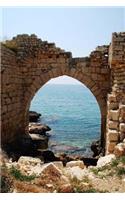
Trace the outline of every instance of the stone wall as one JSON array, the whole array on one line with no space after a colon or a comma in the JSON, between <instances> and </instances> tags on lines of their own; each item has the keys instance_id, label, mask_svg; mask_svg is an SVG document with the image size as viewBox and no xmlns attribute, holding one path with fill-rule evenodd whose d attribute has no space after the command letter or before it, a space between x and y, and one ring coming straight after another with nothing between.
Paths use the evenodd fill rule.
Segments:
<instances>
[{"instance_id":1,"label":"stone wall","mask_svg":"<svg viewBox=\"0 0 125 200\"><path fill-rule=\"evenodd\" d=\"M22 76L19 68L17 64L16 57L15 53L9 49L2 45L1 48L1 66L2 64L1 71L1 122L2 120L1 126L2 124L1 131L1 135L2 143L6 143L10 142L15 139L15 137L21 133L22 121L21 105L22 103Z\"/></svg>"},{"instance_id":2,"label":"stone wall","mask_svg":"<svg viewBox=\"0 0 125 200\"><path fill-rule=\"evenodd\" d=\"M112 37L112 42L110 46L109 60L111 69L111 75L112 83L111 87L112 91L108 96L108 100L107 125L107 140L106 138L107 144L107 153L112 153L115 151L116 154L121 154L125 155L125 145L123 141L125 138L125 33L114 33Z\"/></svg>"},{"instance_id":3,"label":"stone wall","mask_svg":"<svg viewBox=\"0 0 125 200\"><path fill-rule=\"evenodd\" d=\"M72 54L56 47L54 43L49 43L38 38L34 35L29 36L25 34L23 35L19 35L11 40L5 42L2 46L2 145L10 142L21 135L27 134L28 120L28 112L31 101L38 90L48 81L52 78L63 75L67 75L80 81L88 87L95 97L100 107L101 119L101 138L102 146L106 147L107 153L111 151L108 150L114 144L114 140L109 139L111 130L112 132L111 126L115 126L116 129L112 129L117 132L117 127L121 126L123 130L123 118L120 125L118 120L114 121L114 115L117 119L117 112L123 113L124 108L121 108L121 93L123 97L124 95L122 86L124 86L124 66L125 61L123 58L118 62L120 55L124 52L121 47L124 41L122 41L115 43L115 34L113 35L112 44L98 47L88 57L78 58L72 58ZM117 87L120 87L120 101L114 89L116 87L116 82L118 80ZM118 134L123 135L123 131L121 133L115 134L115 146L119 140ZM116 102L110 102L111 97L115 94ZM121 82L121 78L118 78L120 72L123 77L123 82ZM118 34L119 38L125 38L124 34ZM110 115L113 115L113 119L110 119ZM121 48L120 52L117 48ZM107 105L108 107L108 115L107 112ZM111 105L114 106L112 110ZM120 112L119 109L123 109ZM125 49L124 45L123 49Z\"/></svg>"}]
</instances>

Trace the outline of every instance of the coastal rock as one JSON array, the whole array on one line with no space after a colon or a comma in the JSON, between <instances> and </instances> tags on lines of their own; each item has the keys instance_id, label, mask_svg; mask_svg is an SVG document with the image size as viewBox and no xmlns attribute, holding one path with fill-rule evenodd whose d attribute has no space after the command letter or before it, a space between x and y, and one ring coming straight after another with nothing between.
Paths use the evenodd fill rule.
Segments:
<instances>
[{"instance_id":1,"label":"coastal rock","mask_svg":"<svg viewBox=\"0 0 125 200\"><path fill-rule=\"evenodd\" d=\"M92 142L91 146L91 150L92 150L94 154L93 153L93 157L95 157L99 155L101 153L102 149L100 140Z\"/></svg>"},{"instance_id":2,"label":"coastal rock","mask_svg":"<svg viewBox=\"0 0 125 200\"><path fill-rule=\"evenodd\" d=\"M113 159L115 159L116 158L114 154L109 154L111 155L107 155L103 157L100 157L97 163L97 167L102 167L106 165L107 164L111 163Z\"/></svg>"},{"instance_id":3,"label":"coastal rock","mask_svg":"<svg viewBox=\"0 0 125 200\"><path fill-rule=\"evenodd\" d=\"M44 159L45 164L47 162L49 162L58 161L59 159L55 156L53 152L49 150L45 151L44 152L43 150L42 155Z\"/></svg>"},{"instance_id":4,"label":"coastal rock","mask_svg":"<svg viewBox=\"0 0 125 200\"><path fill-rule=\"evenodd\" d=\"M83 161L71 161L67 163L66 166L67 167L73 167L77 166L81 168L82 170L85 166L83 162Z\"/></svg>"},{"instance_id":5,"label":"coastal rock","mask_svg":"<svg viewBox=\"0 0 125 200\"><path fill-rule=\"evenodd\" d=\"M82 160L84 162L85 166L96 166L97 164L98 159L96 158L89 158L83 157L79 159Z\"/></svg>"},{"instance_id":6,"label":"coastal rock","mask_svg":"<svg viewBox=\"0 0 125 200\"><path fill-rule=\"evenodd\" d=\"M64 153L63 153L59 155L58 158L61 162L62 161L64 166L66 166L66 163L74 160L76 158L70 155L68 155Z\"/></svg>"},{"instance_id":7,"label":"coastal rock","mask_svg":"<svg viewBox=\"0 0 125 200\"><path fill-rule=\"evenodd\" d=\"M29 122L37 122L41 115L41 114L34 111L29 111Z\"/></svg>"},{"instance_id":8,"label":"coastal rock","mask_svg":"<svg viewBox=\"0 0 125 200\"><path fill-rule=\"evenodd\" d=\"M40 124L41 123L30 123L29 126L29 133L32 134L37 134L46 135L46 132L51 130L51 128L49 126Z\"/></svg>"},{"instance_id":9,"label":"coastal rock","mask_svg":"<svg viewBox=\"0 0 125 200\"><path fill-rule=\"evenodd\" d=\"M42 136L38 134L29 134L32 140L33 144L34 145L36 149L47 149L48 147L48 137L46 136Z\"/></svg>"}]
</instances>

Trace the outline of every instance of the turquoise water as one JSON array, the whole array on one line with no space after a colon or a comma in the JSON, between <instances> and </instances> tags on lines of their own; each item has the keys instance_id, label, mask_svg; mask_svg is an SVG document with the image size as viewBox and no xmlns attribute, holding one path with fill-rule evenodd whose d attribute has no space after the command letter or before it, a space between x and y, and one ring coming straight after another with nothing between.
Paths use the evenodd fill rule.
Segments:
<instances>
[{"instance_id":1,"label":"turquoise water","mask_svg":"<svg viewBox=\"0 0 125 200\"><path fill-rule=\"evenodd\" d=\"M90 91L83 85L66 85L46 84L40 89L32 100L30 110L36 111L42 114L41 121L48 125L52 128L49 146L54 152L64 152L78 154L90 154L90 146L93 141L99 139L100 135L100 110L95 98Z\"/></svg>"}]
</instances>

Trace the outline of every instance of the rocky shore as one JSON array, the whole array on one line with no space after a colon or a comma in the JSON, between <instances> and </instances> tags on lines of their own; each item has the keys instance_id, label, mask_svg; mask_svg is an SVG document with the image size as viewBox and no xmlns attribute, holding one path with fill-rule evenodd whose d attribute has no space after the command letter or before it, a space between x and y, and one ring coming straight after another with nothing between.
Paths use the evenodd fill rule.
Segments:
<instances>
[{"instance_id":1,"label":"rocky shore","mask_svg":"<svg viewBox=\"0 0 125 200\"><path fill-rule=\"evenodd\" d=\"M87 167L84 162L79 160L75 161L69 161L64 167L63 162L59 161L49 162L50 163L45 163L38 158L29 157L25 156L21 156L18 161L12 162L12 159L8 159L7 155L3 152L0 152L1 160L0 164L1 168L1 192L12 193L26 193L30 192L35 193L91 193L99 192L101 193L110 192L125 192L125 157L117 158L113 155L110 155L100 158L97 163L97 166L93 166Z\"/></svg>"},{"instance_id":2,"label":"rocky shore","mask_svg":"<svg viewBox=\"0 0 125 200\"><path fill-rule=\"evenodd\" d=\"M92 143L91 148L94 153L94 155L95 156L86 158L87 157L81 156L68 155L65 153L58 153L54 155L53 151L48 150L48 145L49 137L51 136L49 133L50 130L51 132L51 128L48 126L44 124L39 123L39 119L41 115L42 114L32 111L30 111L29 114L29 134L37 150L40 151L42 156L43 156L44 162L58 161L62 161L65 166L67 162L71 161L80 160L84 161L87 166L92 165L96 166L95 165L97 164L98 158L94 158L97 156L101 153L101 149L99 141L95 142ZM71 148L69 145L67 148ZM65 146L64 147L65 149Z\"/></svg>"},{"instance_id":3,"label":"rocky shore","mask_svg":"<svg viewBox=\"0 0 125 200\"><path fill-rule=\"evenodd\" d=\"M113 154L109 155L103 157L100 141L93 142L91 146L92 151L94 152L93 157L89 157L69 155L62 153L57 155L48 149L48 141L51 136L49 132L51 129L50 127L44 124L39 123L41 114L32 111L29 114L29 134L21 139L20 142L7 147L6 153L1 150L0 155L1 177L1 192L11 192L15 193L22 192L33 192L37 193L42 192L62 193L89 192L125 192L125 157L117 158Z\"/></svg>"},{"instance_id":4,"label":"rocky shore","mask_svg":"<svg viewBox=\"0 0 125 200\"><path fill-rule=\"evenodd\" d=\"M55 153L50 149L47 147L49 147L48 142L49 144L49 138L51 137L50 130L51 132L51 128L48 126L39 122L42 120L40 120L41 114L33 111L30 111L29 114L29 133L21 138L13 144L13 143L4 148L10 159L11 157L12 161L18 161L18 159L22 156L29 156L37 158L39 158L45 163L56 161L62 161L63 165L66 166L66 163L70 161L80 160L84 162L86 166L90 166L91 165L96 166L98 160L97 151L98 148L99 150L99 145L96 144L98 143L93 143L93 151L95 151L96 153L96 157L87 157L78 155L68 154L63 152ZM66 146L62 147L65 148L65 147Z\"/></svg>"}]
</instances>

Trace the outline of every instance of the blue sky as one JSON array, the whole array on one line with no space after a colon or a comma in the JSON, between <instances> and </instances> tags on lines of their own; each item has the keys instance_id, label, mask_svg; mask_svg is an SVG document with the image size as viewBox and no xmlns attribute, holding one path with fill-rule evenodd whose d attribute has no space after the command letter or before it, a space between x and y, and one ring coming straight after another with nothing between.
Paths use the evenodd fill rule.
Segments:
<instances>
[{"instance_id":1,"label":"blue sky","mask_svg":"<svg viewBox=\"0 0 125 200\"><path fill-rule=\"evenodd\" d=\"M96 48L96 46L110 43L111 39L112 32L116 32L125 31L125 7L74 7L76 8L68 7L54 7L56 8L48 7L26 7L18 8L4 8L2 13L3 18L2 23L3 21L3 38L10 38L18 34L25 33L31 34L34 33L43 40L46 40L50 42L55 42L57 46L68 51L72 51L73 57L81 57L88 56L90 52Z\"/></svg>"}]
</instances>

